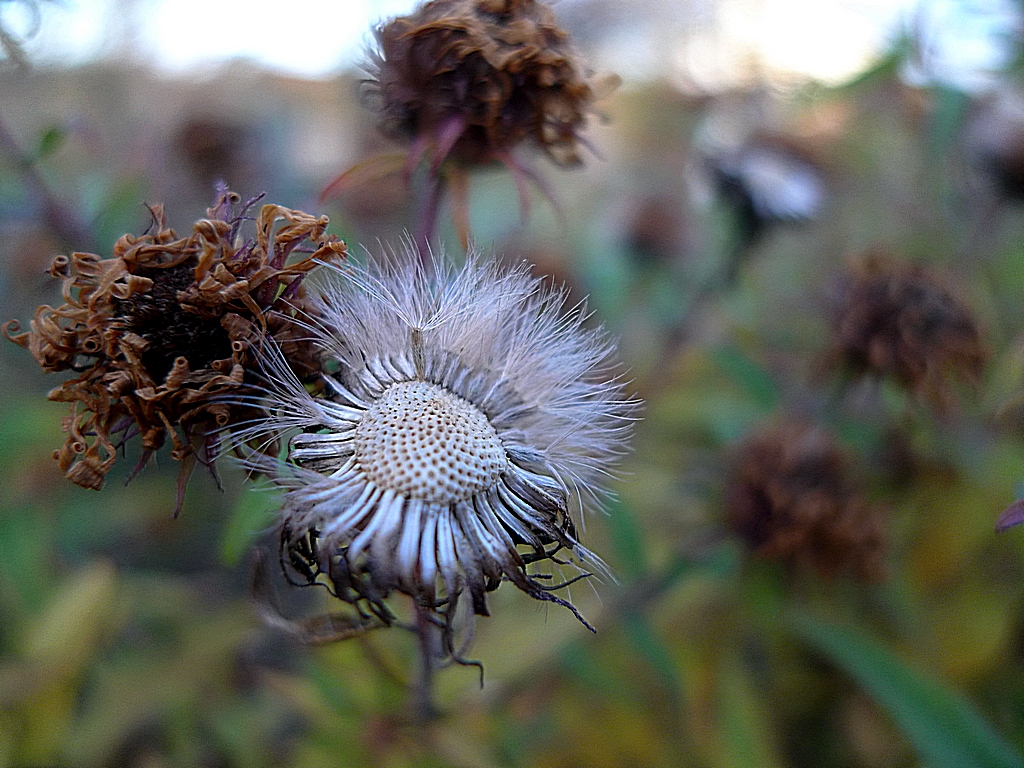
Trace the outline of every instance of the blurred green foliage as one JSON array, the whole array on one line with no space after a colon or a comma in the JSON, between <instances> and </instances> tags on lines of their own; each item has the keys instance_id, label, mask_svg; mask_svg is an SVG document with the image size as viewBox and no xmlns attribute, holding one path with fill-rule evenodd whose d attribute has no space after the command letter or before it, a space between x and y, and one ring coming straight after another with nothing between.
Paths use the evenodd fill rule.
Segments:
<instances>
[{"instance_id":1,"label":"blurred green foliage","mask_svg":"<svg viewBox=\"0 0 1024 768\"><path fill-rule=\"evenodd\" d=\"M897 55L841 88L814 86L770 98L796 136L824 136L816 150L827 170L828 202L815 220L771 229L753 245L732 285L716 285L735 237L736 215L720 197L681 207L669 258L654 258L628 236L631 205L652 191L686 201L697 127L718 105L753 94L686 96L661 83L627 85L608 104L612 123L593 132L606 159L565 175L545 168L565 209L559 218L539 199L528 226L520 225L514 184L499 172L473 176L470 215L478 242L512 258L525 256L591 299L598 318L622 338L622 355L647 409L614 504L586 522L585 541L608 560L619 582L574 585L572 598L599 631L592 637L566 611L536 604L514 590L499 589L470 654L487 669L482 690L476 668L448 668L437 680L441 717L426 726L413 725L408 708L416 655L415 639L397 629L312 648L261 622L250 604L247 552L256 544L274 549L275 495L244 483L241 470L224 461L225 491L197 472L180 519L172 519L176 467L167 455L125 487L123 466L98 495L68 485L49 456L61 439L62 408L43 397L53 381L37 373L23 349L0 347L0 468L0 767L169 766L706 766L710 768L911 768L1007 768L1024 765L1024 531L993 534L994 517L1023 490L1024 420L1015 401L1024 386L1024 226L1019 207L971 188L962 145L972 106L963 94L902 84ZM876 584L819 576L752 556L724 525L723 501L732 449L750 430L780 414L808 415L840 436L869 499L887 507L886 581ZM876 245L950 273L979 315L994 356L979 392L962 391L958 410L941 417L892 384L844 386L820 369L829 329L828 290L845 259ZM90 142L56 122L63 106L56 100L17 127L53 191L82 211L102 247L148 224L141 202L188 184L155 180L144 154L100 163ZM36 304L58 302L57 283L41 276L49 256L70 247L45 226L15 164L0 158L0 293L6 313L27 322ZM289 618L338 610L324 591L289 589L282 582L277 593ZM309 208L318 181L296 175L274 177L298 199L277 202ZM342 200L331 213L343 238L363 231L359 211ZM119 112L96 120L96 130L114 142ZM206 204L199 197L173 203L189 215Z\"/></svg>"}]
</instances>

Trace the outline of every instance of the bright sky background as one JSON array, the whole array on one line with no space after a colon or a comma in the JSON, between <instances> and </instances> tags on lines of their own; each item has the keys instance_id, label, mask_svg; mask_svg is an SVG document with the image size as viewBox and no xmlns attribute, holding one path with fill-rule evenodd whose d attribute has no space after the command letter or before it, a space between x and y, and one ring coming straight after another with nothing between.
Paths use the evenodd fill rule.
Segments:
<instances>
[{"instance_id":1,"label":"bright sky background","mask_svg":"<svg viewBox=\"0 0 1024 768\"><path fill-rule=\"evenodd\" d=\"M200 69L205 65L240 57L251 58L273 68L300 75L324 76L358 60L370 39L368 31L373 23L394 14L409 12L416 0L116 0L51 0L41 5L42 21L39 32L26 46L35 61L73 64L107 55L123 55L134 48L160 69L171 72ZM0 9L10 20L19 17L23 29L28 14L24 2L0 0Z\"/></svg>"},{"instance_id":2,"label":"bright sky background","mask_svg":"<svg viewBox=\"0 0 1024 768\"><path fill-rule=\"evenodd\" d=\"M728 85L753 63L771 73L839 81L858 72L908 25L919 31L928 75L971 89L985 86L985 70L1004 66L1010 54L1004 39L1021 29L1020 6L1015 0L724 0L687 4L673 0L659 12L657 0L605 0L605 4L624 9L609 37L615 47L615 69L629 77L642 77L664 71L665 64L705 86ZM272 68L302 76L323 77L363 60L372 25L392 15L410 12L417 0L153 0L60 0L43 4L40 32L25 45L33 61L69 65L106 56L135 55L170 73L201 72L203 68L238 57L251 58ZM26 0L0 0L0 9L8 29L25 30L32 24ZM569 10L583 0L557 0Z\"/></svg>"}]
</instances>

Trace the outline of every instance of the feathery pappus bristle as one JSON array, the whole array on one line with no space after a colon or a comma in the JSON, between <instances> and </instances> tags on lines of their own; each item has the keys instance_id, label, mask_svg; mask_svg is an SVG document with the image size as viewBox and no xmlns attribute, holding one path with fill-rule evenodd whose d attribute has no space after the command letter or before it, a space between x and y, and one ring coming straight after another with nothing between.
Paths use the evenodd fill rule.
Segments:
<instances>
[{"instance_id":1,"label":"feathery pappus bristle","mask_svg":"<svg viewBox=\"0 0 1024 768\"><path fill-rule=\"evenodd\" d=\"M487 615L486 594L507 579L535 598L575 608L552 591L560 587L528 568L539 561L574 566L576 575L605 569L600 560L580 544L576 528L584 509L599 507L612 466L627 448L638 406L616 372L613 344L603 329L586 327L586 304L567 305L567 294L531 276L527 264L505 268L472 252L460 267L438 253L422 262L412 244L401 249L335 270L337 279L323 286L308 316L315 319L307 330L323 353L327 396L312 396L278 355L266 354L263 406L271 416L238 432L239 440L283 438L288 450L276 464L257 454L253 464L286 489L281 528L282 563L310 579L326 573L339 597L387 619L383 599L397 589L433 612L449 614L462 594L469 594L475 614Z\"/></svg>"}]
</instances>

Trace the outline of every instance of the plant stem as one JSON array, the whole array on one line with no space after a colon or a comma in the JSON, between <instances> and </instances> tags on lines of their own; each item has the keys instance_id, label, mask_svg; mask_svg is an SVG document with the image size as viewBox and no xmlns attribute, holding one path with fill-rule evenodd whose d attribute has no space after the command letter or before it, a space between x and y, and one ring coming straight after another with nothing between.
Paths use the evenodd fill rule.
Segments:
<instances>
[{"instance_id":1,"label":"plant stem","mask_svg":"<svg viewBox=\"0 0 1024 768\"><path fill-rule=\"evenodd\" d=\"M433 685L436 661L441 657L441 644L440 629L434 622L428 611L415 602L415 632L417 636L419 656L419 671L412 691L413 701L414 717L417 724L423 726L435 719L438 713L433 698Z\"/></svg>"},{"instance_id":2,"label":"plant stem","mask_svg":"<svg viewBox=\"0 0 1024 768\"><path fill-rule=\"evenodd\" d=\"M429 260L431 244L436 235L441 201L444 195L446 186L444 178L441 174L428 171L421 180L422 185L417 195L417 224L414 234L414 241L422 262L426 264Z\"/></svg>"},{"instance_id":3,"label":"plant stem","mask_svg":"<svg viewBox=\"0 0 1024 768\"><path fill-rule=\"evenodd\" d=\"M11 163L20 173L26 184L40 202L45 223L65 244L75 249L86 250L95 250L95 243L90 227L84 223L72 209L54 194L40 172L35 162L24 152L5 121L0 115L0 153L6 155Z\"/></svg>"}]
</instances>

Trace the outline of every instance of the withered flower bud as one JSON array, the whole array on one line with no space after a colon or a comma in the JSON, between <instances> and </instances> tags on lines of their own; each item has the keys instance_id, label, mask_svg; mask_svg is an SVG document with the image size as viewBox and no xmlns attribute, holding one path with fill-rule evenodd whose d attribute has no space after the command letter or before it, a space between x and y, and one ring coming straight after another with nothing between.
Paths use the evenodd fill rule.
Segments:
<instances>
[{"instance_id":1,"label":"withered flower bud","mask_svg":"<svg viewBox=\"0 0 1024 768\"><path fill-rule=\"evenodd\" d=\"M856 493L848 476L846 456L833 439L821 430L799 422L786 421L756 433L746 439L737 450L726 495L726 512L729 525L758 555L789 562L798 567L812 568L826 578L843 569L848 569L861 579L877 580L883 577L882 558L884 535L882 513L879 507L868 504Z\"/></svg>"},{"instance_id":2,"label":"withered flower bud","mask_svg":"<svg viewBox=\"0 0 1024 768\"><path fill-rule=\"evenodd\" d=\"M989 354L976 321L970 310L940 278L920 266L899 263L875 251L853 266L842 282L834 310L832 342L828 357L831 367L843 369L854 376L869 375L892 378L941 412L947 409L955 402L949 380L957 378L975 387L982 376Z\"/></svg>"},{"instance_id":3,"label":"withered flower bud","mask_svg":"<svg viewBox=\"0 0 1024 768\"><path fill-rule=\"evenodd\" d=\"M559 27L550 8L539 0L430 0L411 15L394 18L377 29L379 48L372 63L373 80L367 82L367 92L381 116L383 130L392 137L410 140L422 150L432 146L435 166L450 154L468 163L483 163L504 158L512 148L529 139L560 165L579 163L579 134L601 86L589 76L569 45L567 33Z\"/></svg>"},{"instance_id":4,"label":"withered flower bud","mask_svg":"<svg viewBox=\"0 0 1024 768\"><path fill-rule=\"evenodd\" d=\"M267 336L273 337L296 374L308 378L320 370L317 356L299 326L304 304L302 277L320 262L346 256L345 244L324 231L329 220L275 205L264 205L258 217L256 239L243 242L237 235L246 213L232 213L238 197L222 188L217 202L184 238L169 228L161 206L152 207L153 225L145 235L120 237L109 260L88 252L55 257L49 273L63 280L64 305L39 307L28 331L20 333L16 320L2 326L7 338L28 349L46 372L70 370L79 374L48 393L51 400L70 403L70 414L64 419L65 443L54 455L69 480L83 487L100 490L116 459L116 450L135 434L141 435L143 454L137 470L170 436L174 458L182 461L178 505L194 461L213 462L219 442L216 433L240 421L240 407L223 402L223 396L239 393L246 384L251 347L258 347ZM289 255L305 242L310 256L288 265Z\"/></svg>"}]
</instances>

